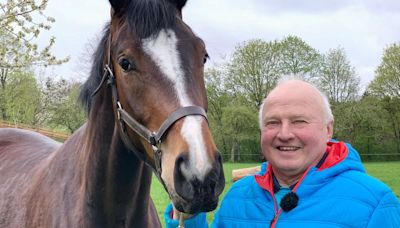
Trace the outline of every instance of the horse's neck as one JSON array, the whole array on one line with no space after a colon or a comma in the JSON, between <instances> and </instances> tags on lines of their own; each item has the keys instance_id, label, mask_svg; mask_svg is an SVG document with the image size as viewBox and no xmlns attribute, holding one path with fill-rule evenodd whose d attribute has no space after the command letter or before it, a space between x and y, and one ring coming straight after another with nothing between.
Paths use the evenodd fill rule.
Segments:
<instances>
[{"instance_id":1,"label":"horse's neck","mask_svg":"<svg viewBox=\"0 0 400 228\"><path fill-rule=\"evenodd\" d=\"M79 164L82 168L82 187L84 190L80 200L82 203L81 208L91 219L95 227L103 227L106 223L108 227L124 227L128 225L141 225L145 226L148 219L148 207L150 199L151 170L125 147L120 138L118 130L115 125L114 114L107 110L113 110L107 105L104 107L96 110L96 114L91 116L89 122L86 124L84 136L83 145L79 154Z\"/></svg>"}]
</instances>

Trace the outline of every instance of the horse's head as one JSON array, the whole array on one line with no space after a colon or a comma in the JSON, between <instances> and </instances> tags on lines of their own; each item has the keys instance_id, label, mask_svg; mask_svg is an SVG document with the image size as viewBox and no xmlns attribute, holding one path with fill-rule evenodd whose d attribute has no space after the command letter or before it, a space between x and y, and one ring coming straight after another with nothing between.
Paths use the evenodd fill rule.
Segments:
<instances>
[{"instance_id":1,"label":"horse's head","mask_svg":"<svg viewBox=\"0 0 400 228\"><path fill-rule=\"evenodd\" d=\"M217 207L218 197L224 188L224 177L220 155L212 139L205 112L207 105L206 92L203 77L204 64L208 57L203 41L195 35L189 26L182 21L181 10L187 0L110 0L112 8L111 13L111 21L102 42L104 52L98 51L97 55L103 54L101 66L97 70L106 68L103 79L95 93L101 88L106 88L105 81L111 86L113 93L113 102L115 114L124 143L132 150L136 150L137 156L143 159L156 170L157 174L165 186L175 207L180 211L188 213L194 213L213 210Z\"/></svg>"}]
</instances>

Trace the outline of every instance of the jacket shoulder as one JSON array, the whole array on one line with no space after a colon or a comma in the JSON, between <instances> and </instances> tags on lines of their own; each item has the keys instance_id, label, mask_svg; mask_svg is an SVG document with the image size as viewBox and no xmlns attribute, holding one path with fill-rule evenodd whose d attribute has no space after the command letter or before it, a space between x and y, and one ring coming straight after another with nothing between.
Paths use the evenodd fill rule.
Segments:
<instances>
[{"instance_id":1,"label":"jacket shoulder","mask_svg":"<svg viewBox=\"0 0 400 228\"><path fill-rule=\"evenodd\" d=\"M260 188L255 180L254 176L248 176L234 183L228 191L222 201L219 209L215 215L214 224L212 225L219 227L231 226L250 227L266 227L274 216L274 204L270 195L264 192L263 188Z\"/></svg>"},{"instance_id":2,"label":"jacket shoulder","mask_svg":"<svg viewBox=\"0 0 400 228\"><path fill-rule=\"evenodd\" d=\"M259 194L264 194L263 191L258 185L255 180L254 175L252 175L243 178L234 183L228 191L224 199L231 198L253 198L258 197L261 195Z\"/></svg>"},{"instance_id":3,"label":"jacket shoulder","mask_svg":"<svg viewBox=\"0 0 400 228\"><path fill-rule=\"evenodd\" d=\"M371 199L372 203L376 204L386 195L393 191L385 184L381 181L365 173L357 171L348 171L339 176L342 181L347 183L347 190L351 193L361 196L366 199Z\"/></svg>"}]
</instances>

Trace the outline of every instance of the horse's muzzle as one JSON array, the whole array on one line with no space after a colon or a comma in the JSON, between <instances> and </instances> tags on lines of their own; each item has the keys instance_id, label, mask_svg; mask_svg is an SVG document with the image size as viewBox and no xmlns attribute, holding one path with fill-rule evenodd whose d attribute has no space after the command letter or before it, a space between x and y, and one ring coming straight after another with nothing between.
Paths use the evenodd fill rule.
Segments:
<instances>
[{"instance_id":1,"label":"horse's muzzle","mask_svg":"<svg viewBox=\"0 0 400 228\"><path fill-rule=\"evenodd\" d=\"M182 163L187 163L188 161L187 156L183 156L179 157L176 161L174 173L174 183L176 192L184 201L177 200L173 200L174 205L177 210L190 214L195 214L201 212L206 212L214 210L217 206L219 197L223 190L225 185L225 181L220 153L216 153L216 158L213 167L205 177L203 181L201 181L197 178L193 178L189 180L184 176L180 167Z\"/></svg>"}]
</instances>

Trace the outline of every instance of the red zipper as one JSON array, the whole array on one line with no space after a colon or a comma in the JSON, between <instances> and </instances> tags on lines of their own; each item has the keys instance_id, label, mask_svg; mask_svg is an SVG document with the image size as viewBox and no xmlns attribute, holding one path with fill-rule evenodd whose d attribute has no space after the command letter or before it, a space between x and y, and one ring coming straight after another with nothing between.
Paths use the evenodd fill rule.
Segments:
<instances>
[{"instance_id":1,"label":"red zipper","mask_svg":"<svg viewBox=\"0 0 400 228\"><path fill-rule=\"evenodd\" d=\"M276 199L273 192L270 192L270 193L272 196L274 203L274 211L275 215L272 221L271 220L270 228L274 228L280 215L282 211L281 207L278 211L278 207L277 204ZM307 169L302 176L295 186L292 190L292 192L296 192L297 188L298 188L305 177L308 173L312 166L311 166L307 168Z\"/></svg>"},{"instance_id":2,"label":"red zipper","mask_svg":"<svg viewBox=\"0 0 400 228\"><path fill-rule=\"evenodd\" d=\"M272 221L271 220L270 228L274 228L280 215L282 211L282 209L280 209L275 215Z\"/></svg>"},{"instance_id":3,"label":"red zipper","mask_svg":"<svg viewBox=\"0 0 400 228\"><path fill-rule=\"evenodd\" d=\"M271 193L273 199L274 205L274 217L271 222L270 224L270 228L274 228L279 216L280 216L282 209L277 210L279 209L278 208L277 204L276 199L273 193Z\"/></svg>"}]
</instances>

